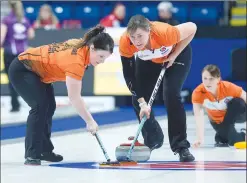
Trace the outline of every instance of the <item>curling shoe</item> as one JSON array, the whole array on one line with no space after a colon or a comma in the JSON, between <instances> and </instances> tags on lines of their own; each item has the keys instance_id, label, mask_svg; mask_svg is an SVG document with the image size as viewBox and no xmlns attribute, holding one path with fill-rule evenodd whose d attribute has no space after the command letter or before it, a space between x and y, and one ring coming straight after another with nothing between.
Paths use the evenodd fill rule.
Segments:
<instances>
[{"instance_id":1,"label":"curling shoe","mask_svg":"<svg viewBox=\"0 0 247 183\"><path fill-rule=\"evenodd\" d=\"M33 166L37 165L41 165L41 160L39 159L34 159L30 157L27 157L24 163L26 165L35 165Z\"/></svg>"},{"instance_id":2,"label":"curling shoe","mask_svg":"<svg viewBox=\"0 0 247 183\"><path fill-rule=\"evenodd\" d=\"M41 156L41 160L52 162L59 162L63 160L63 156L62 156L58 154L56 154L52 152L45 152L47 153L42 153Z\"/></svg>"},{"instance_id":3,"label":"curling shoe","mask_svg":"<svg viewBox=\"0 0 247 183\"><path fill-rule=\"evenodd\" d=\"M178 152L179 156L179 161L182 162L192 162L196 159L195 158L190 152L189 149L185 148L184 148L177 150L174 154L176 155Z\"/></svg>"}]
</instances>

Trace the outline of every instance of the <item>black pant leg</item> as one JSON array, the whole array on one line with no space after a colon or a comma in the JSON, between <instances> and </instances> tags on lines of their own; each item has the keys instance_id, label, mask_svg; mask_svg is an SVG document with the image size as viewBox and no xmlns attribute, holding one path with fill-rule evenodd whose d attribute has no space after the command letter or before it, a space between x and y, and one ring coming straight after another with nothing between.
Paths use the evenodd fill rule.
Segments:
<instances>
[{"instance_id":1,"label":"black pant leg","mask_svg":"<svg viewBox=\"0 0 247 183\"><path fill-rule=\"evenodd\" d=\"M55 99L53 86L52 84L48 84L47 87L47 91L46 89L47 94L48 104L48 110L46 115L45 124L44 132L43 137L43 144L42 153L46 152L52 152L54 148L54 147L51 140L51 134L52 122L52 118L56 109L56 103Z\"/></svg>"},{"instance_id":2,"label":"black pant leg","mask_svg":"<svg viewBox=\"0 0 247 183\"><path fill-rule=\"evenodd\" d=\"M11 98L11 102L12 110L19 110L20 106L20 104L18 100L18 94L15 90L10 82L9 83L9 89ZM8 77L8 73L10 65L14 59L15 59L17 55L14 55L10 53L6 52L4 52L4 59L5 71Z\"/></svg>"},{"instance_id":3,"label":"black pant leg","mask_svg":"<svg viewBox=\"0 0 247 183\"><path fill-rule=\"evenodd\" d=\"M236 142L245 141L245 133L243 132L237 132L235 128L235 124L237 119L240 115L246 111L246 106L244 100L240 98L233 98L227 105L227 109L223 122L219 124L215 124L217 127L216 131L222 139L227 139L229 145L233 146Z\"/></svg>"},{"instance_id":4,"label":"black pant leg","mask_svg":"<svg viewBox=\"0 0 247 183\"><path fill-rule=\"evenodd\" d=\"M27 120L27 125L25 143L25 157L30 157L39 159L41 155L42 150L43 136L45 125L46 116L48 108L47 91L46 93L47 84L43 83L38 76L34 73L26 69L22 63L16 58L11 64L9 70L9 77L10 81L15 89L24 100L31 108Z\"/></svg>"},{"instance_id":5,"label":"black pant leg","mask_svg":"<svg viewBox=\"0 0 247 183\"><path fill-rule=\"evenodd\" d=\"M210 119L210 123L211 125L214 129L216 133L215 136L215 142L218 143L228 143L228 138L226 136L222 136L219 132L219 128L221 128L221 125L218 124L211 120Z\"/></svg>"},{"instance_id":6,"label":"black pant leg","mask_svg":"<svg viewBox=\"0 0 247 183\"><path fill-rule=\"evenodd\" d=\"M240 118L239 117L243 114L246 113L246 105L244 100L240 98L233 98L232 100L228 102L227 107L227 111L223 122L226 123L230 124L231 123L236 123L236 120Z\"/></svg>"},{"instance_id":7,"label":"black pant leg","mask_svg":"<svg viewBox=\"0 0 247 183\"><path fill-rule=\"evenodd\" d=\"M164 137L163 132L158 122L155 118L154 111L151 109L150 117L145 123L142 129L142 135L144 139L144 144L150 148L152 149L152 147L158 148L162 146L163 145ZM139 121L139 124L141 121L139 116L140 112L140 109L139 104L136 98L133 96L132 100L134 108L135 113Z\"/></svg>"},{"instance_id":8,"label":"black pant leg","mask_svg":"<svg viewBox=\"0 0 247 183\"><path fill-rule=\"evenodd\" d=\"M172 151L176 151L182 148L189 148L190 144L187 140L187 136L186 115L185 110L182 102L180 94L184 83L190 70L191 65L192 61L192 51L190 45L188 45L176 59L174 64L169 68L166 71L164 78L163 84L164 98L165 104L167 108L168 120L168 128L169 140Z\"/></svg>"},{"instance_id":9,"label":"black pant leg","mask_svg":"<svg viewBox=\"0 0 247 183\"><path fill-rule=\"evenodd\" d=\"M135 73L136 77L136 81L139 82L139 83L144 94L144 98L146 102L148 102L150 98L160 72L161 68L159 64L152 63L151 61L144 61L138 58L136 60L136 71ZM151 110L150 118L146 121L144 125L142 130L142 134L144 139L144 144L151 148L155 145L157 145L156 148L158 148L162 146L164 138L163 132L158 122L155 118L154 112L155 111ZM139 117L140 109L139 104L136 97L132 96L132 103L136 114L139 121L140 123L140 119Z\"/></svg>"}]
</instances>

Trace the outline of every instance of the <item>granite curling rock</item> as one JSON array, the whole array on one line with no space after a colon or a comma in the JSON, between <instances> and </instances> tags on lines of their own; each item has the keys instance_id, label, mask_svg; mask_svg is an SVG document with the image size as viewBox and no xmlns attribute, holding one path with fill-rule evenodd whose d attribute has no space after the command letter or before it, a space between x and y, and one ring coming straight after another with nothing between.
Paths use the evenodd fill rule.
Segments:
<instances>
[{"instance_id":1,"label":"granite curling rock","mask_svg":"<svg viewBox=\"0 0 247 183\"><path fill-rule=\"evenodd\" d=\"M135 144L134 148L132 152L131 157L130 159L137 162L144 162L149 160L150 159L151 151L148 147L141 143L138 142L138 140ZM130 148L132 142L128 143L123 143L116 147L115 151L115 155L117 160L120 161L122 160L122 157L127 157L128 152ZM134 137L129 137L128 140L130 140L130 141L134 139Z\"/></svg>"}]
</instances>

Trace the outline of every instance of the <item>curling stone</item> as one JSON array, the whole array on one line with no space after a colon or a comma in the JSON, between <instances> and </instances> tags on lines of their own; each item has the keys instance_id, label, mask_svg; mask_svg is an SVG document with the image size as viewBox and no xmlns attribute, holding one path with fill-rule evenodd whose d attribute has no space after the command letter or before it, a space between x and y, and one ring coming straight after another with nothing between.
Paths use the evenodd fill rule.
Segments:
<instances>
[{"instance_id":1,"label":"curling stone","mask_svg":"<svg viewBox=\"0 0 247 183\"><path fill-rule=\"evenodd\" d=\"M137 162L144 161L148 161L150 159L151 151L148 147L143 144L142 144L137 141L135 144L134 148L131 155L130 160L136 161ZM117 160L120 161L122 160L122 157L127 157L127 155L131 145L131 141L130 143L123 143L116 147L115 151L115 155ZM130 137L127 139L132 140L133 140L133 137Z\"/></svg>"}]
</instances>

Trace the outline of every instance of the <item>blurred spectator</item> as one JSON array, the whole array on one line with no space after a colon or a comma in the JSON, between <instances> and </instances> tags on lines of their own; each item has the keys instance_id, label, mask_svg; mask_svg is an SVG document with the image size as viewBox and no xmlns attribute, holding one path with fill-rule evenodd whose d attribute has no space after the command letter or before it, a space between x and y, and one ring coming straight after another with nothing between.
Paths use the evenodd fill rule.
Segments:
<instances>
[{"instance_id":1,"label":"blurred spectator","mask_svg":"<svg viewBox=\"0 0 247 183\"><path fill-rule=\"evenodd\" d=\"M126 14L126 10L125 6L121 3L117 3L113 10L113 12L109 15L100 20L100 24L106 27L121 27L121 24L124 19Z\"/></svg>"},{"instance_id":2,"label":"blurred spectator","mask_svg":"<svg viewBox=\"0 0 247 183\"><path fill-rule=\"evenodd\" d=\"M23 6L21 1L9 1L9 6L11 7L11 11L9 15L3 18L2 22L1 23L1 45L4 49L4 57L5 71L8 76L8 73L9 67L14 58L20 53L27 49L28 45L28 38L30 39L34 38L35 34L35 33L28 20L24 17L24 13ZM18 100L18 95L12 86L10 82L9 84L9 88L11 97L11 103L12 107L11 112L15 112L19 111L20 107L20 104Z\"/></svg>"},{"instance_id":3,"label":"blurred spectator","mask_svg":"<svg viewBox=\"0 0 247 183\"><path fill-rule=\"evenodd\" d=\"M158 11L158 17L159 15L158 21L170 24L171 25L177 25L180 23L177 20L173 19L172 14L172 12L173 6L171 2L167 2L163 1L165 2L160 2L157 7Z\"/></svg>"},{"instance_id":4,"label":"blurred spectator","mask_svg":"<svg viewBox=\"0 0 247 183\"><path fill-rule=\"evenodd\" d=\"M63 28L66 29L81 29L82 27L81 21L79 20L64 20L63 23Z\"/></svg>"},{"instance_id":5,"label":"blurred spectator","mask_svg":"<svg viewBox=\"0 0 247 183\"><path fill-rule=\"evenodd\" d=\"M1 1L1 22L2 20L2 19L10 13L11 9L9 6L9 5L8 1Z\"/></svg>"},{"instance_id":6,"label":"blurred spectator","mask_svg":"<svg viewBox=\"0 0 247 183\"><path fill-rule=\"evenodd\" d=\"M47 30L55 29L59 29L60 27L59 21L58 19L52 10L51 6L47 4L45 4L40 7L39 14L35 22L34 23L34 29L43 28Z\"/></svg>"}]
</instances>

